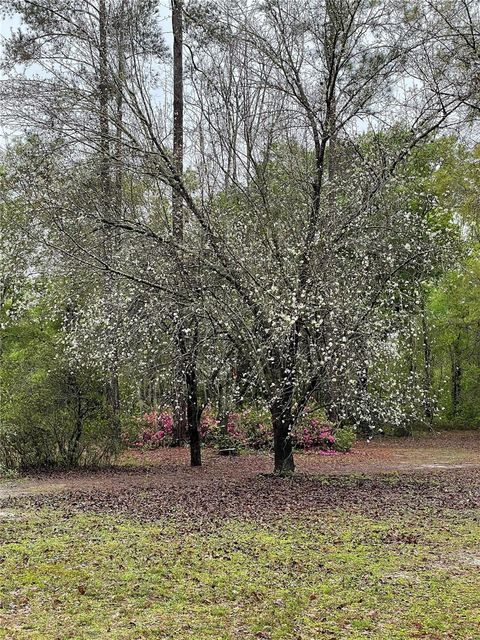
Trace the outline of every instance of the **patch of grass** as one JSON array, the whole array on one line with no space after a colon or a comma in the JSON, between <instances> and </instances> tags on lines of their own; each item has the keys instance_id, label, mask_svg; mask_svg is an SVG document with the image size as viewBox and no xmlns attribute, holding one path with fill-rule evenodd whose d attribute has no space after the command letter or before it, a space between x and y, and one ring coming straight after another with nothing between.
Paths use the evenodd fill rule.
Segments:
<instances>
[{"instance_id":1,"label":"patch of grass","mask_svg":"<svg viewBox=\"0 0 480 640\"><path fill-rule=\"evenodd\" d=\"M78 640L97 639L122 640L230 640L263 638L281 640L387 640L439 639L476 640L480 637L480 577L476 561L480 531L478 514L461 510L425 515L420 522L414 513L381 518L333 510L300 520L280 518L261 524L239 518L209 523L166 520L147 525L134 520L83 514L67 516L60 511L48 509L33 513L17 512L18 518L0 521L0 639L5 640Z\"/></svg>"}]
</instances>

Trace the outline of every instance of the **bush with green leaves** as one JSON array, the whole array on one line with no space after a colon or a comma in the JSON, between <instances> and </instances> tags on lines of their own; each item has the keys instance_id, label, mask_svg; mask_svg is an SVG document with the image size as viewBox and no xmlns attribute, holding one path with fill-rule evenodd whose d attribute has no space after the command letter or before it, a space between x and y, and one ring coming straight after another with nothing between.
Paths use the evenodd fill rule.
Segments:
<instances>
[{"instance_id":1,"label":"bush with green leaves","mask_svg":"<svg viewBox=\"0 0 480 640\"><path fill-rule=\"evenodd\" d=\"M2 395L0 437L0 466L6 469L18 469L62 466L95 465L110 461L120 447L120 439L114 429L105 402L104 385L96 373L88 370L71 370L62 354L58 328L54 322L43 322L35 312L30 312L6 329L2 343L2 361L0 380Z\"/></svg>"},{"instance_id":2,"label":"bush with green leaves","mask_svg":"<svg viewBox=\"0 0 480 640\"><path fill-rule=\"evenodd\" d=\"M351 426L343 426L345 427L340 427L334 430L335 443L334 446L335 450L339 452L345 453L351 450L356 440L356 429Z\"/></svg>"},{"instance_id":3,"label":"bush with green leaves","mask_svg":"<svg viewBox=\"0 0 480 640\"><path fill-rule=\"evenodd\" d=\"M270 412L267 408L252 405L243 410L239 415L240 417L239 421L241 430L242 430L248 447L255 449L271 449L273 445L273 431Z\"/></svg>"}]
</instances>

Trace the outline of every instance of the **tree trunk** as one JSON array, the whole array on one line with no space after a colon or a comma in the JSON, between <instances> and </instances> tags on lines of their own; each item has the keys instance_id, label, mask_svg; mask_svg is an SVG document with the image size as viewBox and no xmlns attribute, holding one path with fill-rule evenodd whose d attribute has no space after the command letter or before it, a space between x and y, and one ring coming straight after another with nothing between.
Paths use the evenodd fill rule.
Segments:
<instances>
[{"instance_id":1,"label":"tree trunk","mask_svg":"<svg viewBox=\"0 0 480 640\"><path fill-rule=\"evenodd\" d=\"M172 445L176 447L180 446L186 441L188 428L187 405L186 407L183 379L179 374L179 368L177 364L174 364L174 396L173 419L174 424L173 429L173 438Z\"/></svg>"},{"instance_id":2,"label":"tree trunk","mask_svg":"<svg viewBox=\"0 0 480 640\"><path fill-rule=\"evenodd\" d=\"M72 374L69 378L69 383L70 391L75 400L75 406L74 410L75 420L75 426L67 445L66 458L67 466L72 467L78 465L79 451L79 445L83 430L84 416L84 410L82 392L75 376Z\"/></svg>"},{"instance_id":3,"label":"tree trunk","mask_svg":"<svg viewBox=\"0 0 480 640\"><path fill-rule=\"evenodd\" d=\"M108 106L110 94L108 63L107 5L105 0L99 0L99 61L98 78L99 112L100 160L100 193L102 212L102 216L107 219L112 218L112 169L111 146ZM121 428L119 415L120 403L120 394L118 376L116 372L111 370L106 384L105 393L112 430L119 438ZM107 261L112 259L115 248L115 233L107 227L104 232L104 256ZM110 296L112 295L110 282L107 287Z\"/></svg>"},{"instance_id":4,"label":"tree trunk","mask_svg":"<svg viewBox=\"0 0 480 640\"><path fill-rule=\"evenodd\" d=\"M117 48L117 60L118 86L116 92L116 126L115 149L115 200L116 216L119 221L123 217L123 164L124 160L123 145L124 106L123 101L123 86L125 79L125 0L122 0L120 7Z\"/></svg>"},{"instance_id":5,"label":"tree trunk","mask_svg":"<svg viewBox=\"0 0 480 640\"><path fill-rule=\"evenodd\" d=\"M187 365L185 375L187 390L187 400L186 404L188 428L189 433L190 449L191 467L201 466L201 452L199 427L200 413L198 406L198 391L196 373L196 363L192 359Z\"/></svg>"},{"instance_id":6,"label":"tree trunk","mask_svg":"<svg viewBox=\"0 0 480 640\"><path fill-rule=\"evenodd\" d=\"M450 350L451 358L451 414L453 418L457 417L460 401L462 368L461 370L459 347L459 337L457 337Z\"/></svg>"},{"instance_id":7,"label":"tree trunk","mask_svg":"<svg viewBox=\"0 0 480 640\"><path fill-rule=\"evenodd\" d=\"M106 5L105 0L99 0L99 58L98 81L99 111L100 157L100 181L102 205L102 215L109 218L109 212L111 193L111 169L110 146L109 115L108 111L109 91L108 64L107 14Z\"/></svg>"},{"instance_id":8,"label":"tree trunk","mask_svg":"<svg viewBox=\"0 0 480 640\"><path fill-rule=\"evenodd\" d=\"M116 373L112 373L110 378L106 385L106 400L109 412L110 423L113 431L116 436L120 437L121 426L119 413L120 411L120 390L118 377Z\"/></svg>"},{"instance_id":9,"label":"tree trunk","mask_svg":"<svg viewBox=\"0 0 480 640\"><path fill-rule=\"evenodd\" d=\"M183 172L183 144L184 135L183 114L184 110L183 67L183 0L172 0L172 20L173 42L173 158L176 172L180 177ZM184 221L182 196L174 189L172 193L172 229L174 238L180 242L183 242Z\"/></svg>"},{"instance_id":10,"label":"tree trunk","mask_svg":"<svg viewBox=\"0 0 480 640\"><path fill-rule=\"evenodd\" d=\"M432 373L431 350L429 336L424 293L421 301L422 307L422 335L423 341L424 363L424 408L425 418L431 426L433 420L432 386Z\"/></svg>"},{"instance_id":11,"label":"tree trunk","mask_svg":"<svg viewBox=\"0 0 480 640\"><path fill-rule=\"evenodd\" d=\"M358 380L359 394L359 401L366 415L369 407L367 405L368 383L368 367L362 367L362 369ZM368 419L364 414L358 422L358 429L360 433L367 436L371 435L372 426L369 417Z\"/></svg>"},{"instance_id":12,"label":"tree trunk","mask_svg":"<svg viewBox=\"0 0 480 640\"><path fill-rule=\"evenodd\" d=\"M294 423L292 412L291 399L285 399L273 403L271 407L271 411L274 439L274 473L282 475L293 473L295 469L291 432Z\"/></svg>"},{"instance_id":13,"label":"tree trunk","mask_svg":"<svg viewBox=\"0 0 480 640\"><path fill-rule=\"evenodd\" d=\"M184 136L183 115L184 107L183 84L183 0L172 0L171 6L172 12L173 52L173 160L176 172L180 177L183 172L183 146ZM185 396L185 389L186 377L183 371L182 355L179 346L182 339L178 332L176 337L177 349L177 356L173 366L174 388L174 424L173 445L178 446L185 442L187 434L187 426L191 424L189 415L188 402ZM172 194L172 233L175 240L181 245L184 238L184 217L182 197L174 188ZM182 328L178 328L179 333Z\"/></svg>"}]
</instances>

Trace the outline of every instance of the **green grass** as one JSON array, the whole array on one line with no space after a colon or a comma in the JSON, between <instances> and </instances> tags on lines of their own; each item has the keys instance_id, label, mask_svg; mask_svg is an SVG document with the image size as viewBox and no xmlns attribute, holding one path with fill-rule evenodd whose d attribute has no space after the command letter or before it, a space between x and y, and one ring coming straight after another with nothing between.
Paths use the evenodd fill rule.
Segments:
<instances>
[{"instance_id":1,"label":"green grass","mask_svg":"<svg viewBox=\"0 0 480 640\"><path fill-rule=\"evenodd\" d=\"M66 517L60 511L44 510L34 513L16 512L17 517L0 520L0 640L46 640L91 639L125 640L156 639L230 640L259 638L299 640L345 640L369 638L377 640L435 639L472 640L480 639L480 571L478 566L480 530L478 515L464 511L445 511L440 515L407 513L402 516L376 518L351 512L329 511L304 520L278 519L262 524L240 519L206 524L169 521L146 525L134 520L82 514Z\"/></svg>"}]
</instances>

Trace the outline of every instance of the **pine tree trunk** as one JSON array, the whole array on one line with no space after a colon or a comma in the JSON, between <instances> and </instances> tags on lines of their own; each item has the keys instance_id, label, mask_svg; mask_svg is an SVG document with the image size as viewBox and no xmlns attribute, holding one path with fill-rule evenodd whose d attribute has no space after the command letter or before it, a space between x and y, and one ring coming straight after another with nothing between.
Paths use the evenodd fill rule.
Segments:
<instances>
[{"instance_id":1,"label":"pine tree trunk","mask_svg":"<svg viewBox=\"0 0 480 640\"><path fill-rule=\"evenodd\" d=\"M183 142L184 136L183 115L184 107L183 84L183 0L172 0L173 61L173 159L176 172L180 177L183 172ZM190 421L189 410L185 390L188 385L184 371L184 364L180 346L182 339L180 334L181 328L177 328L176 340L177 356L174 363L173 372L174 382L173 386L174 400L174 424L173 445L178 446L185 442ZM181 245L184 238L184 217L182 197L174 188L172 194L172 233L175 240Z\"/></svg>"},{"instance_id":2,"label":"pine tree trunk","mask_svg":"<svg viewBox=\"0 0 480 640\"><path fill-rule=\"evenodd\" d=\"M109 116L108 107L110 90L109 86L108 57L107 8L105 0L99 0L99 53L98 82L99 108L100 163L100 192L102 215L105 219L110 219L113 211L112 202L112 166ZM111 427L114 434L119 437L121 428L119 415L120 403L120 394L118 376L116 372L111 370L106 384L105 393ZM106 228L104 234L104 254L107 261L111 260L115 246L115 237L110 228Z\"/></svg>"}]
</instances>

